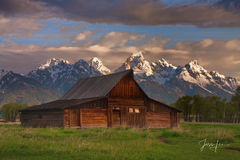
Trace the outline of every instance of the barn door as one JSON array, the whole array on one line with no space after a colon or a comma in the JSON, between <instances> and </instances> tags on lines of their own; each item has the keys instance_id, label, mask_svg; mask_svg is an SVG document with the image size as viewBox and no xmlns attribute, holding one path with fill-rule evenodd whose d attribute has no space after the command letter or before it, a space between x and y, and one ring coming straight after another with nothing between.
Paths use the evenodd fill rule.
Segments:
<instances>
[{"instance_id":1,"label":"barn door","mask_svg":"<svg viewBox=\"0 0 240 160\"><path fill-rule=\"evenodd\" d=\"M145 123L144 122L144 115L143 111L145 110L136 107L132 108L134 107L130 107L129 106L128 111L127 126L133 128L143 128Z\"/></svg>"},{"instance_id":2,"label":"barn door","mask_svg":"<svg viewBox=\"0 0 240 160\"><path fill-rule=\"evenodd\" d=\"M113 107L113 116L112 121L113 119L112 125L113 127L117 127L121 125L121 117L120 119L121 115L120 108L118 107Z\"/></svg>"},{"instance_id":3,"label":"barn door","mask_svg":"<svg viewBox=\"0 0 240 160\"><path fill-rule=\"evenodd\" d=\"M173 127L177 127L177 113L175 112L170 112L171 125L171 129Z\"/></svg>"},{"instance_id":4,"label":"barn door","mask_svg":"<svg viewBox=\"0 0 240 160\"><path fill-rule=\"evenodd\" d=\"M80 126L79 123L79 109L70 109L70 127L76 127Z\"/></svg>"}]
</instances>

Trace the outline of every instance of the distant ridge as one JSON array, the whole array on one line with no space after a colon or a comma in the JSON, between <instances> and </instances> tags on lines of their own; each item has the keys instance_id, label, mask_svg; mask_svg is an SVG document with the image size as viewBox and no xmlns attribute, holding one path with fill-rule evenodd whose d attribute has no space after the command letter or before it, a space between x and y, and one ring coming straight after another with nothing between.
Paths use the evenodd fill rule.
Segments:
<instances>
[{"instance_id":1,"label":"distant ridge","mask_svg":"<svg viewBox=\"0 0 240 160\"><path fill-rule=\"evenodd\" d=\"M151 97L169 104L175 102L177 98L186 95L193 95L198 94L202 96L221 96L219 97L230 99L238 85L240 85L236 78L225 76L215 71L208 71L195 60L191 61L187 65L177 67L169 63L163 58L155 62L150 62L145 59L142 52L137 52L130 55L126 60L115 72L133 69L134 71L135 78L142 88ZM50 59L44 64L39 65L39 67L30 72L25 76L13 73L7 74L10 72L0 68L0 84L2 88L1 90L0 103L3 103L6 99L6 93L11 93L12 96L9 96L8 101L14 101L34 103L38 104L42 102L46 102L60 97L65 93L81 78L111 74L113 72L104 65L102 61L96 57L94 57L88 61L82 60L82 59L73 64L72 64L66 60L54 58ZM19 86L20 90L13 90L12 87L3 87L6 82L6 80L10 75L14 75L12 81L16 81L15 85ZM31 98L29 100L29 96L25 96L28 91L32 91L36 90ZM38 97L41 95L43 99L33 100L35 96ZM16 95L23 98L17 98L13 96ZM36 93L39 89L39 95ZM44 94L48 96L43 96Z\"/></svg>"}]
</instances>

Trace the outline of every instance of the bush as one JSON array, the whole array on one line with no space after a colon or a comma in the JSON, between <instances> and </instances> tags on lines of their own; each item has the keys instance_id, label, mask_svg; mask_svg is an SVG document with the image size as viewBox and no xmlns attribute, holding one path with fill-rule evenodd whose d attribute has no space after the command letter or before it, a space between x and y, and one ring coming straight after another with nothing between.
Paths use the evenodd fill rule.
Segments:
<instances>
[{"instance_id":1,"label":"bush","mask_svg":"<svg viewBox=\"0 0 240 160\"><path fill-rule=\"evenodd\" d=\"M181 137L181 133L177 131L168 130L164 130L160 136L160 137L165 138L177 137Z\"/></svg>"},{"instance_id":2,"label":"bush","mask_svg":"<svg viewBox=\"0 0 240 160\"><path fill-rule=\"evenodd\" d=\"M3 105L0 111L1 113L2 111L2 118L6 120L6 121L10 121L12 122L16 121L16 119L19 115L19 111L22 109L26 108L28 106L25 104L13 103L9 103L4 105Z\"/></svg>"}]
</instances>

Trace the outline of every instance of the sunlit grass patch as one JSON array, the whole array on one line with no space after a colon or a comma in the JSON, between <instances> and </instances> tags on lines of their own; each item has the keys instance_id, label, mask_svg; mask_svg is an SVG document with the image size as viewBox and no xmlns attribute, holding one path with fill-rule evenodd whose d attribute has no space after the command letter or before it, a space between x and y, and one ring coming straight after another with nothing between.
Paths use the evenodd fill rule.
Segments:
<instances>
[{"instance_id":1,"label":"sunlit grass patch","mask_svg":"<svg viewBox=\"0 0 240 160\"><path fill-rule=\"evenodd\" d=\"M84 160L89 159L115 159L120 160L124 159L139 160L151 159L176 160L194 159L195 160L207 159L212 160L218 159L222 160L227 159L234 159L239 158L240 154L236 150L224 149L220 151L216 154L207 150L203 153L200 152L198 143L201 139L206 138L211 142L213 142L218 139L223 141L220 143L228 144L233 147L240 147L240 139L236 138L240 133L240 126L208 125L181 124L183 127L179 129L134 129L118 127L119 128L103 128L81 129L57 128L35 128L21 127L20 125L4 126L0 126L0 159L33 160L51 159L55 160L82 159Z\"/></svg>"}]
</instances>

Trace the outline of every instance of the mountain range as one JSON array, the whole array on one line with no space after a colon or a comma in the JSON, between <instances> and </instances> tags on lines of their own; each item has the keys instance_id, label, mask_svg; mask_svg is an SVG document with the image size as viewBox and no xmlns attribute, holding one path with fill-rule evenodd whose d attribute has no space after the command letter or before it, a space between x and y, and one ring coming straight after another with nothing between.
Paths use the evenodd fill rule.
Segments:
<instances>
[{"instance_id":1,"label":"mountain range","mask_svg":"<svg viewBox=\"0 0 240 160\"><path fill-rule=\"evenodd\" d=\"M0 85L0 103L1 105L6 103L15 102L29 104L37 104L47 102L58 98L58 95L50 89L41 84L37 81L35 80L19 74L10 71L4 74L1 74Z\"/></svg>"},{"instance_id":2,"label":"mountain range","mask_svg":"<svg viewBox=\"0 0 240 160\"><path fill-rule=\"evenodd\" d=\"M227 77L215 71L208 71L201 66L196 60L192 61L185 65L177 67L168 63L165 59L161 59L155 62L150 62L145 59L142 52L137 52L128 57L124 63L119 68L114 71L112 71L105 66L101 60L96 57L93 58L88 61L80 60L73 64L72 64L66 60L53 58L47 61L46 63L39 66L25 75L21 75L13 72L2 69L0 69L0 104L11 102L27 103L32 105L54 100L60 97L76 83L78 79L88 77L104 75L114 72L122 71L133 68L136 81L139 83L143 90L151 97L169 104L175 102L180 97L186 95L193 95L198 94L202 96L219 96L223 98L227 98L229 100L234 93L239 83L236 78Z\"/></svg>"}]
</instances>

